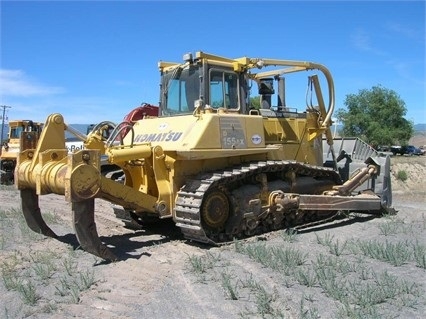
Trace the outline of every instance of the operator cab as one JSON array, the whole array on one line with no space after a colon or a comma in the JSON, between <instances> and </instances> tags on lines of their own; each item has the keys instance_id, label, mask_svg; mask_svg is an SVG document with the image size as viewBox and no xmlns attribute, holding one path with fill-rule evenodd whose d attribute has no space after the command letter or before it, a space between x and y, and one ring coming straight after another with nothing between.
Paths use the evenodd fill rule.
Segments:
<instances>
[{"instance_id":1,"label":"operator cab","mask_svg":"<svg viewBox=\"0 0 426 319\"><path fill-rule=\"evenodd\" d=\"M34 122L30 120L24 120L22 121L10 121L9 124L10 129L9 136L10 139L19 139L23 131L24 132L34 132L41 133L42 127L42 123Z\"/></svg>"},{"instance_id":2,"label":"operator cab","mask_svg":"<svg viewBox=\"0 0 426 319\"><path fill-rule=\"evenodd\" d=\"M227 66L222 63L213 64L209 59L193 59L191 53L184 56L185 64L173 64L160 62L161 81L160 90L160 116L164 117L171 116L193 114L196 107L201 105L204 109L208 109L213 112L224 110L231 112L245 112L246 106L246 80L243 73L238 73L233 70L231 66Z\"/></svg>"},{"instance_id":3,"label":"operator cab","mask_svg":"<svg viewBox=\"0 0 426 319\"><path fill-rule=\"evenodd\" d=\"M323 119L329 124L334 107L334 86L330 73L324 66L315 63L299 61L247 58L230 59L201 52L196 52L194 59L191 53L184 55L184 63L159 62L159 69L161 75L159 113L159 117L194 114L194 112L219 113L235 113L255 115L260 115L265 118L271 118L290 117L295 118L306 117L306 112L318 114L320 101L323 106ZM299 112L297 108L286 106L286 92L285 75L292 73L297 75L291 77L297 88L291 90L292 95L304 94L307 102L303 111ZM308 87L306 87L306 77L301 71L320 70L327 83L329 103L327 107L324 103L318 76L314 74L308 75ZM260 108L255 109L250 106L250 91L253 83L257 84L260 101ZM276 104L272 105L272 97L277 98ZM264 70L258 72L259 68Z\"/></svg>"}]
</instances>

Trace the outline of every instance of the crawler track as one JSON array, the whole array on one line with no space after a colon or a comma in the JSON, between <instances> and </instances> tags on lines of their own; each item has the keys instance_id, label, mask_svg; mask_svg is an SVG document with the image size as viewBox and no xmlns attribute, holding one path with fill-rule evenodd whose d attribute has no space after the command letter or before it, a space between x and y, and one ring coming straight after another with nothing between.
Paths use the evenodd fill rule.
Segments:
<instances>
[{"instance_id":1,"label":"crawler track","mask_svg":"<svg viewBox=\"0 0 426 319\"><path fill-rule=\"evenodd\" d=\"M337 172L329 168L316 166L290 161L268 161L252 163L250 165L237 167L232 170L217 171L209 174L205 174L189 181L178 193L175 208L175 217L176 223L187 239L215 245L221 243L230 241L236 238L242 238L270 231L299 225L323 219L335 214L336 212L321 213L314 211L302 211L293 210L282 212L280 218L266 212L253 219L255 227L248 227L247 212L243 208L248 206L243 201L247 203L251 199L259 198L261 188L256 180L259 175L267 176L269 191L275 190L272 183L277 181L289 189L283 190L295 193L295 185L304 178L313 181L325 181L331 185L341 184L341 179ZM228 200L229 205L212 205L209 209L215 208L217 212L211 218L226 219L223 223L218 223L218 227L212 227L212 223L206 223L206 217L202 215L204 207L211 201L222 198L220 193L224 194ZM237 196L238 190L248 186L251 185L259 191L248 199L241 200L241 196ZM299 188L299 193L318 193L318 189L314 188L305 192ZM229 209L228 215L222 218L221 213ZM287 176L292 176L292 182L285 181ZM214 199L210 199L212 191Z\"/></svg>"}]
</instances>

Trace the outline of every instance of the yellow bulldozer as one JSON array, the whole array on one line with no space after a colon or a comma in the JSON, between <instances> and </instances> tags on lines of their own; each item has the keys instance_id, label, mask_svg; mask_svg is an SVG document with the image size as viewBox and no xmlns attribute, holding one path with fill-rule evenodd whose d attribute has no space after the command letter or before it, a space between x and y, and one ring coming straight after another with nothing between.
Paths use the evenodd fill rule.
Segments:
<instances>
[{"instance_id":1,"label":"yellow bulldozer","mask_svg":"<svg viewBox=\"0 0 426 319\"><path fill-rule=\"evenodd\" d=\"M35 148L38 139L43 127L43 123L35 122L31 120L10 120L8 124L8 138L2 143L0 153L0 184L5 185L13 184L14 172L16 165L18 155L22 148ZM21 138L22 133L26 133L25 138Z\"/></svg>"},{"instance_id":2,"label":"yellow bulldozer","mask_svg":"<svg viewBox=\"0 0 426 319\"><path fill-rule=\"evenodd\" d=\"M98 238L94 213L94 198L101 198L119 206L136 221L143 221L144 216L155 216L161 219L172 218L188 240L216 245L270 231L309 224L329 219L340 212L358 212L378 215L392 211L392 199L389 157L381 157L364 143L349 152L342 151L336 155L330 130L335 101L334 83L329 70L321 64L301 61L245 57L232 59L201 52L185 54L181 63L159 62L160 80L160 102L157 116L148 116L133 123L124 122L117 125L111 122L102 122L86 137L84 150L68 154L65 146L64 131L68 129L61 114L51 114L47 119L43 131L36 147L27 149L20 153L15 175L15 183L21 194L23 213L30 229L48 236L57 237L42 218L38 202L40 195L52 193L63 195L71 203L74 227L78 241L83 249L106 260L117 260L116 255ZM300 99L304 105L290 106L286 105L286 95L296 96L298 91L288 89L291 77L305 73ZM100 162L102 158L122 169L125 177L119 182L101 174ZM260 106L254 108L251 103L256 87ZM103 131L113 129L107 140L103 137ZM331 154L330 160L324 161L324 154ZM321 86L325 83L326 102ZM326 141L326 151L323 146L323 137Z\"/></svg>"}]
</instances>

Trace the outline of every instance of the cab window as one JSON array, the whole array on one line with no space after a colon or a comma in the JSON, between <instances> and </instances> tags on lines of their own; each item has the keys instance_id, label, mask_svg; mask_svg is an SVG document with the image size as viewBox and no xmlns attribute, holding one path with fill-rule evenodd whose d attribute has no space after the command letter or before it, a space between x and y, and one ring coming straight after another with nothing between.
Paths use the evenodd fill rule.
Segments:
<instances>
[{"instance_id":1,"label":"cab window","mask_svg":"<svg viewBox=\"0 0 426 319\"><path fill-rule=\"evenodd\" d=\"M222 70L210 70L210 106L214 108L218 108L222 107L228 109L232 109L236 110L239 109L238 81L238 77L235 73L220 71Z\"/></svg>"},{"instance_id":2,"label":"cab window","mask_svg":"<svg viewBox=\"0 0 426 319\"><path fill-rule=\"evenodd\" d=\"M166 104L162 111L163 111L163 115L170 115L192 113L194 109L194 104L195 100L199 99L200 91L200 87L199 72L197 68L190 66L184 69L179 69L179 72L174 72L169 75L165 76L167 89L165 90L166 94Z\"/></svg>"},{"instance_id":3,"label":"cab window","mask_svg":"<svg viewBox=\"0 0 426 319\"><path fill-rule=\"evenodd\" d=\"M20 138L22 131L23 133L23 128L21 127L17 127L12 129L11 128L10 137L11 139L16 138L14 139Z\"/></svg>"}]
</instances>

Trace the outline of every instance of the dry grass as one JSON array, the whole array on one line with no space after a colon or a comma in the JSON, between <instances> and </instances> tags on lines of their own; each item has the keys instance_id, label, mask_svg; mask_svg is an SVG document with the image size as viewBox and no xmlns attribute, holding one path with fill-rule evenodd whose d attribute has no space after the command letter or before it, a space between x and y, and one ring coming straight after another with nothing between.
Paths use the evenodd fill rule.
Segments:
<instances>
[{"instance_id":1,"label":"dry grass","mask_svg":"<svg viewBox=\"0 0 426 319\"><path fill-rule=\"evenodd\" d=\"M0 210L0 318L58 318L65 317L108 318L119 317L132 318L151 317L259 318L421 318L426 310L426 284L419 279L426 276L426 218L424 212L424 188L422 182L426 166L423 158L394 158L393 164L395 168L407 170L410 174L404 184L395 183L397 215L366 221L355 217L347 222L293 232L280 231L219 247L197 245L167 236L167 232L154 236L157 230L115 235L116 228L99 219L97 223L101 238L109 242L112 247L119 247L130 256L120 263L102 264L99 260L67 243L47 238L29 231L16 204L18 200L17 192L8 188L0 189L2 203L11 204L10 208ZM69 211L66 202L52 200L44 211L45 218L53 229L61 229L63 234L72 233ZM105 234L115 234L106 239Z\"/></svg>"}]
</instances>

